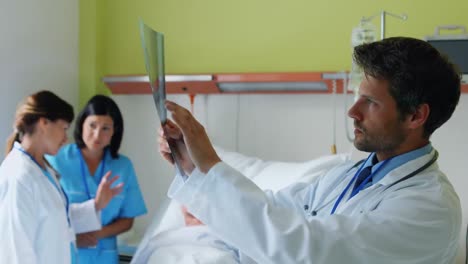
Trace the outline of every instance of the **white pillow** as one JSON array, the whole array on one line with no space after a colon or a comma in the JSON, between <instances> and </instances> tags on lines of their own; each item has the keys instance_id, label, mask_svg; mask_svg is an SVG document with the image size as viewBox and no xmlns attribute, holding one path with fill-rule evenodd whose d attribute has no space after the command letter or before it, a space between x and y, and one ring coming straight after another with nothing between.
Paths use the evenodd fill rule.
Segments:
<instances>
[{"instance_id":1,"label":"white pillow","mask_svg":"<svg viewBox=\"0 0 468 264\"><path fill-rule=\"evenodd\" d=\"M233 152L229 152L219 148L215 149L223 161L249 178L263 190L268 190L277 191L293 183L300 182L311 182L313 178L324 174L329 170L338 165L348 160L350 155L346 154L342 154L323 156L313 160L305 162L280 162L264 161L260 159L244 156L238 153Z\"/></svg>"}]
</instances>

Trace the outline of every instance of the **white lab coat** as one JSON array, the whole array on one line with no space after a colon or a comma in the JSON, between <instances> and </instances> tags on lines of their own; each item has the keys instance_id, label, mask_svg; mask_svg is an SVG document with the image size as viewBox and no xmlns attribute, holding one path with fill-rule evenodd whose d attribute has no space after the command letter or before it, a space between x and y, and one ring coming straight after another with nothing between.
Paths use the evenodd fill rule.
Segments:
<instances>
[{"instance_id":1,"label":"white lab coat","mask_svg":"<svg viewBox=\"0 0 468 264\"><path fill-rule=\"evenodd\" d=\"M358 168L352 168L354 163L346 162L332 169L322 176L315 178L311 184L294 184L276 193L262 191L239 172L222 162L217 164L205 175L196 170L185 182L179 175L175 178L168 192L169 196L186 205L189 211L206 224L221 238L239 249L244 256L241 263L311 263L315 264L354 263L395 263L428 264L454 263L456 254L461 221L461 210L459 200L451 184L435 163L422 172L411 178L391 186L395 182L429 162L435 153L433 152L410 161L391 171L379 182L363 190L348 201L349 190L334 215L329 215L335 202Z\"/></svg>"},{"instance_id":2,"label":"white lab coat","mask_svg":"<svg viewBox=\"0 0 468 264\"><path fill-rule=\"evenodd\" d=\"M49 180L35 163L26 155L14 147L7 156L0 167L0 262L12 264L37 263L58 264L71 263L71 243L75 237L73 230L68 224L65 206L65 198ZM94 207L94 199L84 203L71 206L69 214L72 226L82 231L88 231L100 229L100 217Z\"/></svg>"}]
</instances>

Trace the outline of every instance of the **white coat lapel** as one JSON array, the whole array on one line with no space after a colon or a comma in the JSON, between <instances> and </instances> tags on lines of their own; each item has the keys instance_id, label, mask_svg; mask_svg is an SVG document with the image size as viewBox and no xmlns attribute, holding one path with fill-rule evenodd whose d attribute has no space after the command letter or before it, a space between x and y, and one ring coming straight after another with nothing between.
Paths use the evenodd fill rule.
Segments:
<instances>
[{"instance_id":1,"label":"white coat lapel","mask_svg":"<svg viewBox=\"0 0 468 264\"><path fill-rule=\"evenodd\" d=\"M57 185L54 186L53 184L60 184L54 178L54 183L50 182L50 181L39 166L29 157L16 148L13 149L15 155L18 157L19 163L17 166L24 166L27 171L34 175L40 176L37 181L46 188L45 192L49 193L53 193L53 194L57 200L61 201L65 204L66 203L64 199L63 193L59 192L61 186ZM53 178L56 175L52 174Z\"/></svg>"},{"instance_id":2,"label":"white coat lapel","mask_svg":"<svg viewBox=\"0 0 468 264\"><path fill-rule=\"evenodd\" d=\"M422 156L418 158L412 160L396 168L391 171L383 178L377 183L384 186L389 186L400 180L408 175L421 168L430 162L434 157L436 151L434 148L430 153ZM434 166L438 169L437 161L430 167Z\"/></svg>"}]
</instances>

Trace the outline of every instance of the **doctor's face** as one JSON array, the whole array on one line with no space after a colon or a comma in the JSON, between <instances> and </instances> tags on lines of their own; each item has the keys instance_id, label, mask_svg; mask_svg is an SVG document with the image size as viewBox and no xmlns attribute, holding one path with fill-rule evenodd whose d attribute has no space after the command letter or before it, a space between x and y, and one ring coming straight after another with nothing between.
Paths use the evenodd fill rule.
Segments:
<instances>
[{"instance_id":1,"label":"doctor's face","mask_svg":"<svg viewBox=\"0 0 468 264\"><path fill-rule=\"evenodd\" d=\"M67 141L67 131L69 127L69 123L67 121L59 119L55 121L52 121L45 119L41 122L45 122L43 126L45 133L45 137L43 141L45 148L45 153L51 155L55 155L58 151L62 145L64 145Z\"/></svg>"},{"instance_id":2,"label":"doctor's face","mask_svg":"<svg viewBox=\"0 0 468 264\"><path fill-rule=\"evenodd\" d=\"M349 110L347 115L354 119L354 133L355 137L354 142L355 147L361 151L391 154L403 143L406 137L407 133L399 114L396 103L389 91L389 82L385 80L380 80L370 76L365 76L361 83L359 91L359 98Z\"/></svg>"},{"instance_id":3,"label":"doctor's face","mask_svg":"<svg viewBox=\"0 0 468 264\"><path fill-rule=\"evenodd\" d=\"M83 141L88 149L92 151L101 151L110 144L112 137L114 133L114 124L113 120L110 116L106 115L90 115L84 120L82 129L82 133Z\"/></svg>"}]
</instances>

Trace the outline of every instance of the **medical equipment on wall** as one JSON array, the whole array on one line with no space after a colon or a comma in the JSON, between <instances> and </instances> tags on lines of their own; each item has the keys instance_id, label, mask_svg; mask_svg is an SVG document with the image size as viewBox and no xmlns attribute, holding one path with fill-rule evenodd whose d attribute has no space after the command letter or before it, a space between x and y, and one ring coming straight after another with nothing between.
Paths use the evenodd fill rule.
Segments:
<instances>
[{"instance_id":1,"label":"medical equipment on wall","mask_svg":"<svg viewBox=\"0 0 468 264\"><path fill-rule=\"evenodd\" d=\"M378 14L368 17L362 17L358 26L357 26L352 29L351 40L351 46L353 50L357 46L363 44L373 42L377 40L377 31L375 26L372 22L373 19L379 15L381 19L380 27L380 39L384 39L386 30L386 16L389 15L396 18L403 20L407 20L407 15L404 14L400 15L393 14L388 12L384 10ZM353 60L351 68L347 87L348 91L354 91L355 97L357 96L357 93L362 76L362 73Z\"/></svg>"},{"instance_id":2,"label":"medical equipment on wall","mask_svg":"<svg viewBox=\"0 0 468 264\"><path fill-rule=\"evenodd\" d=\"M435 31L433 36L428 36L424 39L442 53L448 56L451 61L458 66L460 71L462 74L462 83L468 83L468 33L465 26L457 25L445 25L436 27ZM439 33L443 30L448 31L458 31L460 34L446 34L442 35Z\"/></svg>"},{"instance_id":3,"label":"medical equipment on wall","mask_svg":"<svg viewBox=\"0 0 468 264\"><path fill-rule=\"evenodd\" d=\"M373 42L376 40L376 30L375 25L371 23L371 18L367 18L363 17L357 27L353 28L351 36L351 48L353 49L357 46L363 44ZM357 94L358 90L362 77L362 73L360 69L352 59L351 71L350 69L349 78L347 84L347 89L354 92L355 99L357 98Z\"/></svg>"}]
</instances>

